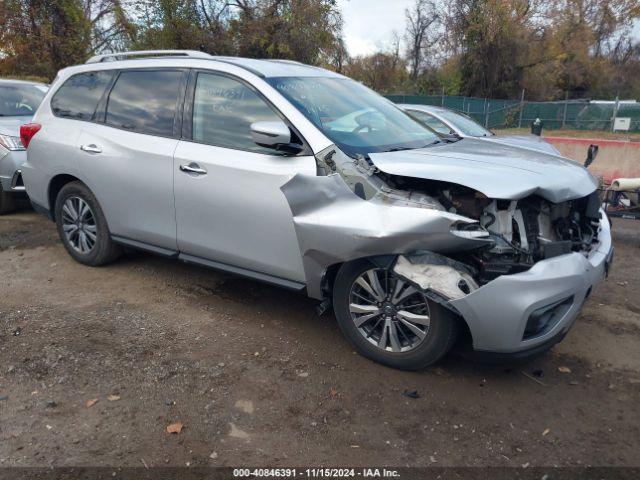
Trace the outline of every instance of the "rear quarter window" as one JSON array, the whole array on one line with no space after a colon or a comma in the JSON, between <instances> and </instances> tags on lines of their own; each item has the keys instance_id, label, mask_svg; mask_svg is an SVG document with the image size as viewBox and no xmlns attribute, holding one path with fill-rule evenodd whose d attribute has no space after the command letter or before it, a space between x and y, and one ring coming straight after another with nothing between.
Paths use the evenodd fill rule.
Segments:
<instances>
[{"instance_id":1,"label":"rear quarter window","mask_svg":"<svg viewBox=\"0 0 640 480\"><path fill-rule=\"evenodd\" d=\"M94 116L98 103L106 88L109 84L115 73L111 71L99 71L97 72L89 72L77 74L68 79L64 83L53 96L51 102L51 107L55 116L82 120L92 120Z\"/></svg>"}]
</instances>

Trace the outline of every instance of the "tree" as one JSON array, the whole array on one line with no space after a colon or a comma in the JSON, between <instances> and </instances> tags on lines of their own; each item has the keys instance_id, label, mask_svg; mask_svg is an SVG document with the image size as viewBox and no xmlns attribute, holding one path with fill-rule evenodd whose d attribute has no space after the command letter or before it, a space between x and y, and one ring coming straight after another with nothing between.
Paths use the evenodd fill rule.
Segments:
<instances>
[{"instance_id":1,"label":"tree","mask_svg":"<svg viewBox=\"0 0 640 480\"><path fill-rule=\"evenodd\" d=\"M434 0L416 0L412 9L405 9L406 23L406 27L405 40L407 44L407 61L409 65L411 80L416 81L424 63L426 57L431 53L431 49L442 39L440 7Z\"/></svg>"},{"instance_id":2,"label":"tree","mask_svg":"<svg viewBox=\"0 0 640 480\"><path fill-rule=\"evenodd\" d=\"M326 62L337 53L341 55L342 18L334 0L237 0L231 3L239 10L239 15L231 21L231 35L238 55L256 58L270 58L289 59L311 64Z\"/></svg>"},{"instance_id":3,"label":"tree","mask_svg":"<svg viewBox=\"0 0 640 480\"><path fill-rule=\"evenodd\" d=\"M67 66L84 62L90 56L113 45L122 37L131 33L131 26L119 0L4 0L0 5L0 73L5 75L34 76L52 79L58 70Z\"/></svg>"},{"instance_id":4,"label":"tree","mask_svg":"<svg viewBox=\"0 0 640 480\"><path fill-rule=\"evenodd\" d=\"M408 73L406 61L400 56L398 50L394 49L390 52L381 52L371 55L352 58L345 67L345 74L350 77L360 81L370 88L382 93L392 93L402 89L407 84L408 78Z\"/></svg>"},{"instance_id":5,"label":"tree","mask_svg":"<svg viewBox=\"0 0 640 480\"><path fill-rule=\"evenodd\" d=\"M232 14L230 2L223 0L137 0L130 5L130 9L135 12L137 36L129 47L134 50L143 49L181 49L200 50L213 54L225 55L234 53L228 29L228 23Z\"/></svg>"},{"instance_id":6,"label":"tree","mask_svg":"<svg viewBox=\"0 0 640 480\"><path fill-rule=\"evenodd\" d=\"M640 17L640 6L636 0L554 0L548 11L550 35L551 39L549 48L553 55L553 68L550 75L559 91L567 91L573 97L587 96L608 89L612 95L616 95L611 90L617 88L608 81L615 77L616 63L621 61L625 63L633 58L634 45L631 41L631 31L634 21Z\"/></svg>"},{"instance_id":7,"label":"tree","mask_svg":"<svg viewBox=\"0 0 640 480\"><path fill-rule=\"evenodd\" d=\"M469 95L508 97L516 96L519 92L525 69L541 61L532 59L530 45L537 40L532 20L534 11L532 2L525 0L453 0L447 13L448 40L452 50L459 49L460 66L463 82L462 86L463 92Z\"/></svg>"}]
</instances>

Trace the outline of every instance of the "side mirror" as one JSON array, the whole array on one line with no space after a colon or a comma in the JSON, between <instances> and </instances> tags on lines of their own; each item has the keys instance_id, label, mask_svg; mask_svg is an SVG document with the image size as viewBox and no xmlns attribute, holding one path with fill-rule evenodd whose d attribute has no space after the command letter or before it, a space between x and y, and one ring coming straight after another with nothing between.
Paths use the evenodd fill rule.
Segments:
<instances>
[{"instance_id":1,"label":"side mirror","mask_svg":"<svg viewBox=\"0 0 640 480\"><path fill-rule=\"evenodd\" d=\"M599 150L599 146L594 144L593 144L589 146L586 161L585 159L584 166L585 168L589 167L593 162L595 160Z\"/></svg>"},{"instance_id":2,"label":"side mirror","mask_svg":"<svg viewBox=\"0 0 640 480\"><path fill-rule=\"evenodd\" d=\"M291 131L285 123L280 121L262 121L252 123L250 127L252 137L255 143L263 147L294 154L302 151L302 146L297 144L292 143L292 136Z\"/></svg>"}]
</instances>

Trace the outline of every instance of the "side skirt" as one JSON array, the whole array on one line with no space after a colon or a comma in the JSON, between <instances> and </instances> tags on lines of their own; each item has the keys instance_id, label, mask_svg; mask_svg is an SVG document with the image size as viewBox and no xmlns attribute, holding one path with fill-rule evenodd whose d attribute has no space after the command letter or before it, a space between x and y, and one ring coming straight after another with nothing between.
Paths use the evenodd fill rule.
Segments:
<instances>
[{"instance_id":1,"label":"side skirt","mask_svg":"<svg viewBox=\"0 0 640 480\"><path fill-rule=\"evenodd\" d=\"M181 260L186 263L200 266L267 283L298 292L304 292L306 288L306 284L302 283L239 267L182 253L178 251L159 247L149 244L114 235L110 236L114 242L125 246L149 252L166 258L177 259Z\"/></svg>"},{"instance_id":2,"label":"side skirt","mask_svg":"<svg viewBox=\"0 0 640 480\"><path fill-rule=\"evenodd\" d=\"M239 267L180 253L177 257L186 263L198 265L222 271L236 275L249 278L282 287L287 289L301 292L305 290L306 286L302 283L267 274L246 269Z\"/></svg>"},{"instance_id":3,"label":"side skirt","mask_svg":"<svg viewBox=\"0 0 640 480\"><path fill-rule=\"evenodd\" d=\"M113 241L124 246L133 248L149 252L161 256L168 258L178 258L179 252L145 243L123 237L112 235L111 238Z\"/></svg>"}]
</instances>

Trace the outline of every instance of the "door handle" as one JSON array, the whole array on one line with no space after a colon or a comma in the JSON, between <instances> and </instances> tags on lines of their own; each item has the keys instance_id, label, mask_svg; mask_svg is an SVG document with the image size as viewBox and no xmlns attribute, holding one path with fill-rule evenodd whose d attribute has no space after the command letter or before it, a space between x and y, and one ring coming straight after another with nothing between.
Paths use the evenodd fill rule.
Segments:
<instances>
[{"instance_id":1,"label":"door handle","mask_svg":"<svg viewBox=\"0 0 640 480\"><path fill-rule=\"evenodd\" d=\"M83 145L79 148L83 151L89 153L96 153L94 154L102 153L102 149L97 146L94 144L90 144L88 145Z\"/></svg>"},{"instance_id":2,"label":"door handle","mask_svg":"<svg viewBox=\"0 0 640 480\"><path fill-rule=\"evenodd\" d=\"M188 164L183 164L179 167L181 171L188 173L199 175L203 175L207 174L207 170L204 169L200 167L197 163L193 162L192 162Z\"/></svg>"}]
</instances>

